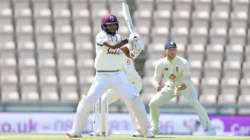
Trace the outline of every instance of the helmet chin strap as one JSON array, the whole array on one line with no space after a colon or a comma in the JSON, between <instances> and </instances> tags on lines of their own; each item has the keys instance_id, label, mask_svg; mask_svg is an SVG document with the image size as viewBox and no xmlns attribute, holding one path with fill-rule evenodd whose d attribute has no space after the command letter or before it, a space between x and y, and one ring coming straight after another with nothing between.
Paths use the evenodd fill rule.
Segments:
<instances>
[{"instance_id":1,"label":"helmet chin strap","mask_svg":"<svg viewBox=\"0 0 250 140\"><path fill-rule=\"evenodd\" d=\"M106 31L107 34L111 35L115 35L116 33L117 32L112 32Z\"/></svg>"},{"instance_id":2,"label":"helmet chin strap","mask_svg":"<svg viewBox=\"0 0 250 140\"><path fill-rule=\"evenodd\" d=\"M115 32L111 32L107 30L104 26L100 26L102 27L100 28L108 34L111 35L115 35L117 33Z\"/></svg>"}]
</instances>

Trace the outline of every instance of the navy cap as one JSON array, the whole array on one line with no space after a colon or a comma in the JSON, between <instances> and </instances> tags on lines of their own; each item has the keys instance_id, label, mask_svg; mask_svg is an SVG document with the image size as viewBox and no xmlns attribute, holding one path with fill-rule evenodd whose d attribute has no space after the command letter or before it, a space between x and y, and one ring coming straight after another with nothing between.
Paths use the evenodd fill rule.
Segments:
<instances>
[{"instance_id":1,"label":"navy cap","mask_svg":"<svg viewBox=\"0 0 250 140\"><path fill-rule=\"evenodd\" d=\"M172 48L177 48L177 46L175 42L169 41L165 44L165 49Z\"/></svg>"}]
</instances>

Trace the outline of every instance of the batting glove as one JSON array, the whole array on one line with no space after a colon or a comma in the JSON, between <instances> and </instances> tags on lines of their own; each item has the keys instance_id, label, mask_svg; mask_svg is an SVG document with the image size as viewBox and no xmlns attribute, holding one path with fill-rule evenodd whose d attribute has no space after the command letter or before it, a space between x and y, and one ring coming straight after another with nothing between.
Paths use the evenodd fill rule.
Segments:
<instances>
[{"instance_id":1,"label":"batting glove","mask_svg":"<svg viewBox=\"0 0 250 140\"><path fill-rule=\"evenodd\" d=\"M139 34L136 33L132 33L129 35L128 42L131 43L139 39Z\"/></svg>"}]
</instances>

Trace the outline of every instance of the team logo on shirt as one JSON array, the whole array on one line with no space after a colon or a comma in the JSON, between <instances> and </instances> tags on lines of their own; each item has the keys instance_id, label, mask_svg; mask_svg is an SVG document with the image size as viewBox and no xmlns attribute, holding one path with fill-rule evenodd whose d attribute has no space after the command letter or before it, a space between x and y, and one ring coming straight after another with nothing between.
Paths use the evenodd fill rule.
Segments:
<instances>
[{"instance_id":1,"label":"team logo on shirt","mask_svg":"<svg viewBox=\"0 0 250 140\"><path fill-rule=\"evenodd\" d=\"M174 81L176 80L176 75L175 74L171 74L169 77L169 79L170 79Z\"/></svg>"},{"instance_id":2,"label":"team logo on shirt","mask_svg":"<svg viewBox=\"0 0 250 140\"><path fill-rule=\"evenodd\" d=\"M166 68L163 69L167 71L168 71L168 70L167 66Z\"/></svg>"},{"instance_id":3,"label":"team logo on shirt","mask_svg":"<svg viewBox=\"0 0 250 140\"><path fill-rule=\"evenodd\" d=\"M121 53L120 50L121 49L116 49L108 48L107 50L107 54L115 55L119 55Z\"/></svg>"},{"instance_id":4,"label":"team logo on shirt","mask_svg":"<svg viewBox=\"0 0 250 140\"><path fill-rule=\"evenodd\" d=\"M178 66L177 68L176 66L176 72L180 71L179 70Z\"/></svg>"}]
</instances>

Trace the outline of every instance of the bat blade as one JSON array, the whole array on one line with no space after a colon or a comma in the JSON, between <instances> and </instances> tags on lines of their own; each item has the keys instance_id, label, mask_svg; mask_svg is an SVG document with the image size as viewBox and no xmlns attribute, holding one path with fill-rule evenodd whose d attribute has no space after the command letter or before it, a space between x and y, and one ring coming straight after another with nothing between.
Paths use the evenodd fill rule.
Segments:
<instances>
[{"instance_id":1,"label":"bat blade","mask_svg":"<svg viewBox=\"0 0 250 140\"><path fill-rule=\"evenodd\" d=\"M134 28L131 17L129 9L129 7L126 0L124 0L122 3L122 7L123 15L127 24L128 28L130 33L134 33Z\"/></svg>"}]
</instances>

